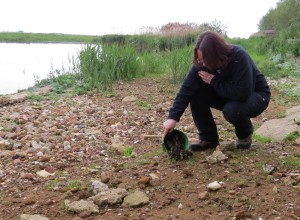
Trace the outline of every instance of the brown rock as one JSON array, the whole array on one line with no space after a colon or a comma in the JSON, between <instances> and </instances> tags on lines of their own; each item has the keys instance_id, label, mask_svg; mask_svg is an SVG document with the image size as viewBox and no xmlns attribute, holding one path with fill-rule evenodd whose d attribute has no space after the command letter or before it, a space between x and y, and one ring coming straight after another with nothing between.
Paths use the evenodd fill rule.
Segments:
<instances>
[{"instance_id":1,"label":"brown rock","mask_svg":"<svg viewBox=\"0 0 300 220\"><path fill-rule=\"evenodd\" d=\"M192 177L193 175L193 174L189 169L185 169L182 171L183 177L184 178Z\"/></svg>"},{"instance_id":2,"label":"brown rock","mask_svg":"<svg viewBox=\"0 0 300 220\"><path fill-rule=\"evenodd\" d=\"M246 211L242 211L237 213L236 212L235 217L238 219L252 218L253 217L251 213Z\"/></svg>"},{"instance_id":3,"label":"brown rock","mask_svg":"<svg viewBox=\"0 0 300 220\"><path fill-rule=\"evenodd\" d=\"M92 212L90 211L84 211L80 213L79 216L81 218L85 219L92 215Z\"/></svg>"},{"instance_id":4,"label":"brown rock","mask_svg":"<svg viewBox=\"0 0 300 220\"><path fill-rule=\"evenodd\" d=\"M138 181L139 185L140 184L146 185L150 183L150 177L141 177Z\"/></svg>"},{"instance_id":5,"label":"brown rock","mask_svg":"<svg viewBox=\"0 0 300 220\"><path fill-rule=\"evenodd\" d=\"M53 174L55 171L55 169L53 167L49 166L48 166L43 169L49 173Z\"/></svg>"},{"instance_id":6,"label":"brown rock","mask_svg":"<svg viewBox=\"0 0 300 220\"><path fill-rule=\"evenodd\" d=\"M200 192L198 195L198 199L200 200L204 200L208 198L209 196L208 192L206 191L204 192Z\"/></svg>"},{"instance_id":7,"label":"brown rock","mask_svg":"<svg viewBox=\"0 0 300 220\"><path fill-rule=\"evenodd\" d=\"M21 173L21 177L22 179L26 179L33 180L34 178L34 174L30 173Z\"/></svg>"},{"instance_id":8,"label":"brown rock","mask_svg":"<svg viewBox=\"0 0 300 220\"><path fill-rule=\"evenodd\" d=\"M79 191L79 188L77 187L73 187L73 188L69 190L73 193L75 193Z\"/></svg>"},{"instance_id":9,"label":"brown rock","mask_svg":"<svg viewBox=\"0 0 300 220\"><path fill-rule=\"evenodd\" d=\"M21 160L20 159L16 159L13 161L14 165L20 165L21 164Z\"/></svg>"},{"instance_id":10,"label":"brown rock","mask_svg":"<svg viewBox=\"0 0 300 220\"><path fill-rule=\"evenodd\" d=\"M101 175L100 180L101 178L101 182L106 184L107 183L110 181L110 177L106 175Z\"/></svg>"},{"instance_id":11,"label":"brown rock","mask_svg":"<svg viewBox=\"0 0 300 220\"><path fill-rule=\"evenodd\" d=\"M49 162L50 160L50 156L43 156L39 158L39 161L42 162Z\"/></svg>"},{"instance_id":12,"label":"brown rock","mask_svg":"<svg viewBox=\"0 0 300 220\"><path fill-rule=\"evenodd\" d=\"M78 194L79 199L86 199L90 197L91 195L92 197L91 193L90 193L87 191L80 191Z\"/></svg>"},{"instance_id":13,"label":"brown rock","mask_svg":"<svg viewBox=\"0 0 300 220\"><path fill-rule=\"evenodd\" d=\"M36 201L32 198L28 198L26 199L22 202L26 205L31 205L36 203Z\"/></svg>"}]
</instances>

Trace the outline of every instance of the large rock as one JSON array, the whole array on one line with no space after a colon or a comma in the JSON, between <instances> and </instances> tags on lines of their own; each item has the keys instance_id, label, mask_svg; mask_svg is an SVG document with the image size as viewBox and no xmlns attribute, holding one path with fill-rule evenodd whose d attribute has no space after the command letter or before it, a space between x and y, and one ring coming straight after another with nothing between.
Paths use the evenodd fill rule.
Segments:
<instances>
[{"instance_id":1,"label":"large rock","mask_svg":"<svg viewBox=\"0 0 300 220\"><path fill-rule=\"evenodd\" d=\"M45 217L44 216L35 214L36 215L22 214L20 216L20 220L49 220L49 218Z\"/></svg>"},{"instance_id":2,"label":"large rock","mask_svg":"<svg viewBox=\"0 0 300 220\"><path fill-rule=\"evenodd\" d=\"M127 207L139 207L145 205L149 203L149 199L145 193L141 191L138 190L134 192L125 197L123 202L122 206Z\"/></svg>"},{"instance_id":3,"label":"large rock","mask_svg":"<svg viewBox=\"0 0 300 220\"><path fill-rule=\"evenodd\" d=\"M300 105L287 110L286 115L286 117L278 119L273 119L265 122L260 128L256 130L256 134L257 134L264 137L268 137L272 139L272 141L280 142L291 133L296 132L300 132L300 124L299 120L300 116Z\"/></svg>"},{"instance_id":4,"label":"large rock","mask_svg":"<svg viewBox=\"0 0 300 220\"><path fill-rule=\"evenodd\" d=\"M129 193L125 190L127 189L119 188L115 188L117 189L110 189L106 191L101 192L94 196L89 198L89 199L93 200L93 202L99 206L110 205L115 205L120 204L123 202L123 198Z\"/></svg>"},{"instance_id":5,"label":"large rock","mask_svg":"<svg viewBox=\"0 0 300 220\"><path fill-rule=\"evenodd\" d=\"M83 200L71 202L69 200L65 200L65 203L66 209L70 211L71 212L80 213L84 211L86 211L97 214L99 213L99 210L97 205L92 202L94 201L89 201Z\"/></svg>"}]
</instances>

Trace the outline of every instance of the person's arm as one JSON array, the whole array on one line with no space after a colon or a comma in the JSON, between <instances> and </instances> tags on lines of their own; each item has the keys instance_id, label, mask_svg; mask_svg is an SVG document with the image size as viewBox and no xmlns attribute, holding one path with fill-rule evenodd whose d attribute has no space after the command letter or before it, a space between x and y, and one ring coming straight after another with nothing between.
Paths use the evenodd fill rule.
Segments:
<instances>
[{"instance_id":1,"label":"person's arm","mask_svg":"<svg viewBox=\"0 0 300 220\"><path fill-rule=\"evenodd\" d=\"M174 100L173 105L170 110L169 113L168 119L172 119L178 122L187 107L189 103L189 99L199 87L199 85L203 83L201 79L198 75L198 73L199 69L195 66L193 66L184 80L175 99Z\"/></svg>"},{"instance_id":2,"label":"person's arm","mask_svg":"<svg viewBox=\"0 0 300 220\"><path fill-rule=\"evenodd\" d=\"M217 75L212 78L210 85L215 88L216 92L220 95L231 100L242 101L246 100L251 94L254 90L254 73L253 62L248 54L245 51L241 50L233 57L233 59L229 69L223 71L231 71L227 73L226 72L226 76Z\"/></svg>"}]
</instances>

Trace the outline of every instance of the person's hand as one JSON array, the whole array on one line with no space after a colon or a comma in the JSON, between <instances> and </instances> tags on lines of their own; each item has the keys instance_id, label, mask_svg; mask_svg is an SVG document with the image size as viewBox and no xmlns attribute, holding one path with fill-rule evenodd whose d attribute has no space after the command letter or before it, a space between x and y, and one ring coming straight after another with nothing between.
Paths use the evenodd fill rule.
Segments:
<instances>
[{"instance_id":1,"label":"person's hand","mask_svg":"<svg viewBox=\"0 0 300 220\"><path fill-rule=\"evenodd\" d=\"M164 137L168 134L166 133L172 132L176 125L176 120L172 119L167 119L163 124L163 132L162 139L164 139Z\"/></svg>"},{"instance_id":2,"label":"person's hand","mask_svg":"<svg viewBox=\"0 0 300 220\"><path fill-rule=\"evenodd\" d=\"M207 72L203 71L199 71L198 74L199 76L203 81L204 82L208 84L210 84L212 79L212 78L215 76Z\"/></svg>"}]
</instances>

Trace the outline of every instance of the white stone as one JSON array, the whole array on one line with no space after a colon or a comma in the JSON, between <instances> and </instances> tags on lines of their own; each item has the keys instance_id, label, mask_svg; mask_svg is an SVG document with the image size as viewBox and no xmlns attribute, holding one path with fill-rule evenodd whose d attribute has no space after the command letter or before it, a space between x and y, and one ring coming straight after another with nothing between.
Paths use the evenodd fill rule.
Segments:
<instances>
[{"instance_id":1,"label":"white stone","mask_svg":"<svg viewBox=\"0 0 300 220\"><path fill-rule=\"evenodd\" d=\"M221 187L221 185L217 182L219 181L215 181L213 182L208 184L207 187L209 189L214 191L220 189Z\"/></svg>"},{"instance_id":2,"label":"white stone","mask_svg":"<svg viewBox=\"0 0 300 220\"><path fill-rule=\"evenodd\" d=\"M46 178L46 177L50 176L54 176L56 174L54 173L48 173L47 171L43 170L37 172L36 173L38 176Z\"/></svg>"},{"instance_id":3,"label":"white stone","mask_svg":"<svg viewBox=\"0 0 300 220\"><path fill-rule=\"evenodd\" d=\"M183 207L182 203L181 202L178 206L178 209L182 209Z\"/></svg>"},{"instance_id":4,"label":"white stone","mask_svg":"<svg viewBox=\"0 0 300 220\"><path fill-rule=\"evenodd\" d=\"M152 173L151 173L148 175L152 178L150 179L156 180L154 179L159 179L159 178L156 174Z\"/></svg>"}]
</instances>

